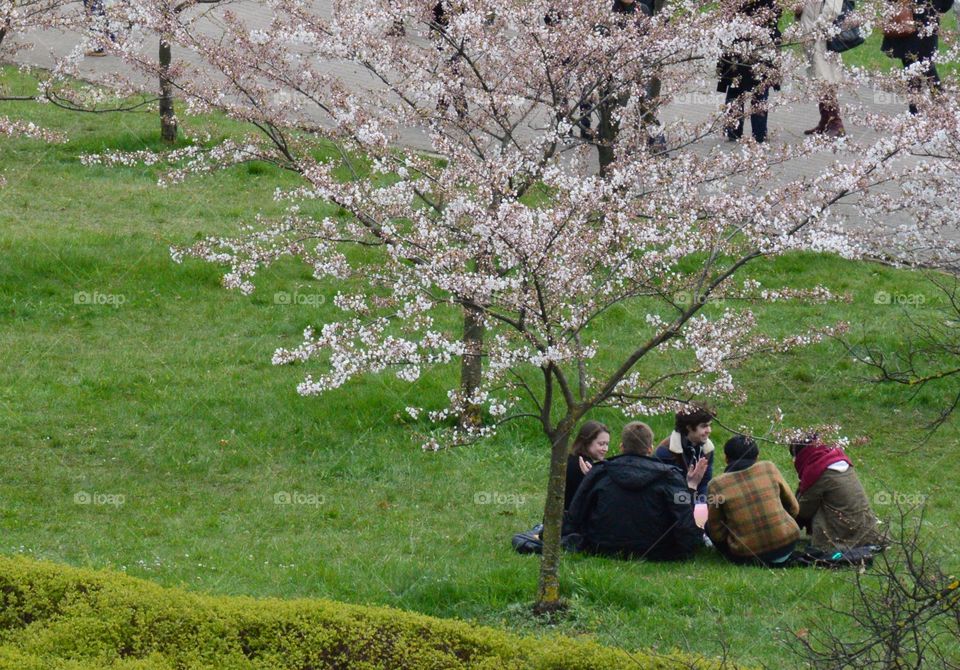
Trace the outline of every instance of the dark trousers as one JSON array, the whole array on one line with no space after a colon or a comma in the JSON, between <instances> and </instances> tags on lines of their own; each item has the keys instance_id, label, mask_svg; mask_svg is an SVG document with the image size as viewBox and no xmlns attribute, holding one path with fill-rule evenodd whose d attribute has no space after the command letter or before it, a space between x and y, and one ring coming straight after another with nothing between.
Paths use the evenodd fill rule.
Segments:
<instances>
[{"instance_id":1,"label":"dark trousers","mask_svg":"<svg viewBox=\"0 0 960 670\"><path fill-rule=\"evenodd\" d=\"M780 547L763 553L747 556L739 556L730 551L730 546L725 542L718 542L714 541L713 545L722 556L729 561L738 565L761 565L770 568L781 568L791 562L788 560L782 560L775 563L776 559L781 559L788 554L792 554L798 543L792 542L784 547ZM710 524L707 524L707 537L710 537Z\"/></svg>"},{"instance_id":2,"label":"dark trousers","mask_svg":"<svg viewBox=\"0 0 960 670\"><path fill-rule=\"evenodd\" d=\"M779 562L773 562L778 559L782 559L789 554L793 552L796 544L795 542L783 547L757 555L746 556L746 557L733 554L726 543L719 543L715 542L714 545L721 554L729 561L736 564L745 565L760 565L766 567L783 567L789 563L787 559Z\"/></svg>"},{"instance_id":3,"label":"dark trousers","mask_svg":"<svg viewBox=\"0 0 960 670\"><path fill-rule=\"evenodd\" d=\"M767 135L767 102L769 94L769 86L760 86L753 88L743 88L732 85L727 88L725 101L728 111L735 120L727 128L727 135L732 139L739 139L743 133L745 105L746 96L750 93L751 103L751 112L750 116L752 135L757 142L765 142Z\"/></svg>"},{"instance_id":4,"label":"dark trousers","mask_svg":"<svg viewBox=\"0 0 960 670\"><path fill-rule=\"evenodd\" d=\"M919 95L922 90L925 80L930 87L932 93L939 92L941 88L941 81L935 65L932 61L928 61L927 66L924 72L918 76L912 78L908 84L911 94ZM912 55L907 55L900 58L905 69L917 61ZM909 102L909 112L914 115L918 114L918 109L915 103Z\"/></svg>"}]
</instances>

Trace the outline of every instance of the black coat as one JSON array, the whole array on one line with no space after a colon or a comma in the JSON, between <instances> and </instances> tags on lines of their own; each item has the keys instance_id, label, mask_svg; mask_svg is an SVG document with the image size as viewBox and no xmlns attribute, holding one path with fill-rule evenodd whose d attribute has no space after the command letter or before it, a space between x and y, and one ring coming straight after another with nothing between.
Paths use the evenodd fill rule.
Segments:
<instances>
[{"instance_id":1,"label":"black coat","mask_svg":"<svg viewBox=\"0 0 960 670\"><path fill-rule=\"evenodd\" d=\"M718 92L725 92L730 86L739 84L741 90L751 90L761 83L761 79L771 79L771 84L778 88L777 78L773 72L773 60L761 58L749 53L730 51L722 55L717 64ZM776 0L745 0L738 11L750 17L766 17L765 23L773 43L779 47L782 37L778 25L780 10ZM748 51L750 46L745 40L739 42L737 46L744 46Z\"/></svg>"},{"instance_id":2,"label":"black coat","mask_svg":"<svg viewBox=\"0 0 960 670\"><path fill-rule=\"evenodd\" d=\"M914 20L918 26L923 26L927 28L933 25L936 29L929 35L920 36L916 34L908 37L889 37L884 35L881 46L881 50L892 58L904 59L910 62L931 58L938 51L938 38L940 15L950 9L953 4L953 0L915 0ZM917 32L929 32L925 29Z\"/></svg>"},{"instance_id":3,"label":"black coat","mask_svg":"<svg viewBox=\"0 0 960 670\"><path fill-rule=\"evenodd\" d=\"M582 548L587 551L610 555L619 555L656 560L676 560L688 558L702 542L703 532L696 526L693 515L692 495L679 468L663 463L654 457L624 454L595 465L582 482L572 503L568 517L569 528L582 536Z\"/></svg>"},{"instance_id":4,"label":"black coat","mask_svg":"<svg viewBox=\"0 0 960 670\"><path fill-rule=\"evenodd\" d=\"M585 477L579 466L579 456L575 454L568 455L566 475L564 511L569 510L573 499L580 485ZM583 456L584 460L592 464L594 460L587 456Z\"/></svg>"}]
</instances>

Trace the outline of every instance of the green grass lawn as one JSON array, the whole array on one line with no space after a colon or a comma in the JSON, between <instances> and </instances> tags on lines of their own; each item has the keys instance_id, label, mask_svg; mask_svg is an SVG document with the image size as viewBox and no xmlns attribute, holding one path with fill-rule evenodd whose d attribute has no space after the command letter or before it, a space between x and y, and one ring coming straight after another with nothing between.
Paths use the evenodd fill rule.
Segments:
<instances>
[{"instance_id":1,"label":"green grass lawn","mask_svg":"<svg viewBox=\"0 0 960 670\"><path fill-rule=\"evenodd\" d=\"M459 617L536 635L546 629L525 614L536 584L538 560L512 553L509 536L534 524L541 516L549 450L535 425L518 423L478 446L425 454L399 414L408 404L440 405L447 371L435 371L412 387L388 375L365 378L318 399L303 399L294 390L305 369L270 366L273 349L298 344L303 327L335 317L332 305L275 305L277 290L332 297L339 287L312 281L307 269L287 263L259 277L258 291L250 298L221 289L219 269L199 262L171 263L168 248L209 234L233 232L257 212L277 212L271 193L293 179L268 167L248 165L160 190L154 168L83 168L78 155L110 148L157 147L158 125L153 115L73 115L29 102L3 110L67 133L72 141L57 147L26 140L0 141L0 171L9 183L0 192L0 432L4 465L0 473L0 549L82 566L111 567L164 584L211 593L327 597L358 603L385 604L445 617ZM719 654L725 644L737 660L787 666L781 641L824 617L822 603L843 607L851 601L850 573L804 570L779 572L732 567L706 551L689 564L664 565L569 556L562 565L562 584L574 606L570 618L550 629L629 648L650 647ZM777 405L792 425L831 422L871 441L850 451L870 495L883 491L928 495L927 540L955 571L960 502L951 459L959 433L954 421L925 444L922 425L935 417L940 396L931 388L910 399L899 390L871 385L836 342L753 363L738 376L753 398L746 407L720 407L724 424L763 427ZM756 305L771 333L844 319L854 323L853 337L894 344L906 336L899 319L907 308L920 317L938 304L936 294L917 274L825 256L796 255L755 266L751 275L775 286L820 283L853 296L851 305ZM604 337L626 342L637 317L624 309L608 318ZM920 308L875 304L878 290L897 296L924 295ZM797 480L784 452L766 449L792 483ZM670 429L670 416L647 417L660 438ZM484 493L497 493L511 504L477 504ZM599 412L617 431L627 419L616 413ZM275 504L282 491L302 504ZM721 444L729 434L718 428L714 439ZM222 133L237 127L218 121Z\"/></svg>"}]
</instances>

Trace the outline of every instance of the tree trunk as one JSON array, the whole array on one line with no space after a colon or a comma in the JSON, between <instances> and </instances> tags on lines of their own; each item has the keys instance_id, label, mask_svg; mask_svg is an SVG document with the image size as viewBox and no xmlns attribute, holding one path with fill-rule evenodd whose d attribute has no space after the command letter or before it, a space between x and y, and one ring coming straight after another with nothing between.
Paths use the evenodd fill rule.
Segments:
<instances>
[{"instance_id":1,"label":"tree trunk","mask_svg":"<svg viewBox=\"0 0 960 670\"><path fill-rule=\"evenodd\" d=\"M174 108L173 86L168 76L172 58L171 53L171 44L161 37L159 49L160 78L159 82L160 86L159 109L161 125L161 139L168 143L175 143L177 139L177 122L175 117Z\"/></svg>"},{"instance_id":2,"label":"tree trunk","mask_svg":"<svg viewBox=\"0 0 960 670\"><path fill-rule=\"evenodd\" d=\"M481 383L482 369L482 351L484 335L484 329L481 312L465 306L464 311L463 342L465 347L465 351L461 359L461 370L460 391L464 398L472 396ZM464 427L479 426L482 422L482 412L480 406L472 403L466 405L463 409L460 416L460 425Z\"/></svg>"},{"instance_id":3,"label":"tree trunk","mask_svg":"<svg viewBox=\"0 0 960 670\"><path fill-rule=\"evenodd\" d=\"M597 145L599 165L599 173L601 177L607 176L608 170L615 158L613 146L617 136L618 128L613 116L615 110L613 101L605 100L599 104L597 109L598 113Z\"/></svg>"},{"instance_id":4,"label":"tree trunk","mask_svg":"<svg viewBox=\"0 0 960 670\"><path fill-rule=\"evenodd\" d=\"M543 547L536 604L534 610L537 614L548 614L562 609L564 605L560 598L559 581L559 567L562 549L560 541L563 512L568 444L571 423L562 422L551 438L552 442L551 459L543 521L542 541Z\"/></svg>"}]
</instances>

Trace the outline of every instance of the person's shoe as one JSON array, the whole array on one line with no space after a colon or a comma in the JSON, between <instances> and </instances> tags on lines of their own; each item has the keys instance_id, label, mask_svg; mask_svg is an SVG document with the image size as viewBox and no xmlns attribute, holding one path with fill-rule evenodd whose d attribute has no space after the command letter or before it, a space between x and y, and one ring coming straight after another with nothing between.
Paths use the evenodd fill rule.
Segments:
<instances>
[{"instance_id":1,"label":"person's shoe","mask_svg":"<svg viewBox=\"0 0 960 670\"><path fill-rule=\"evenodd\" d=\"M805 135L821 134L825 131L830 115L826 105L821 102L819 105L820 119L817 125L813 128L804 131Z\"/></svg>"},{"instance_id":2,"label":"person's shoe","mask_svg":"<svg viewBox=\"0 0 960 670\"><path fill-rule=\"evenodd\" d=\"M103 57L107 55L103 49L97 49L95 50L89 50L83 54L87 57Z\"/></svg>"},{"instance_id":3,"label":"person's shoe","mask_svg":"<svg viewBox=\"0 0 960 670\"><path fill-rule=\"evenodd\" d=\"M725 131L726 140L730 142L736 142L741 139L741 135L735 131L729 129Z\"/></svg>"},{"instance_id":4,"label":"person's shoe","mask_svg":"<svg viewBox=\"0 0 960 670\"><path fill-rule=\"evenodd\" d=\"M756 143L761 144L766 143L767 139L766 135L762 135L754 135L753 137Z\"/></svg>"}]
</instances>

